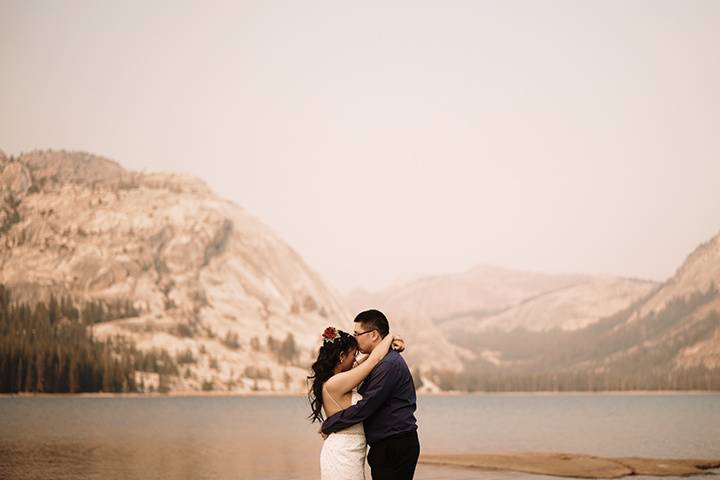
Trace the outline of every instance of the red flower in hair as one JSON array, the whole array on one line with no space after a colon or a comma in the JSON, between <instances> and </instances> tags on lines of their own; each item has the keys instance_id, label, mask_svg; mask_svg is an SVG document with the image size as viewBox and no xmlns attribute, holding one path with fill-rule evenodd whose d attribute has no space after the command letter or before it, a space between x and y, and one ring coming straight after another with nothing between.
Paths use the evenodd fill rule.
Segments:
<instances>
[{"instance_id":1,"label":"red flower in hair","mask_svg":"<svg viewBox=\"0 0 720 480\"><path fill-rule=\"evenodd\" d=\"M336 339L340 337L340 335L336 328L330 326L325 329L325 330L322 336L325 342L332 342Z\"/></svg>"}]
</instances>

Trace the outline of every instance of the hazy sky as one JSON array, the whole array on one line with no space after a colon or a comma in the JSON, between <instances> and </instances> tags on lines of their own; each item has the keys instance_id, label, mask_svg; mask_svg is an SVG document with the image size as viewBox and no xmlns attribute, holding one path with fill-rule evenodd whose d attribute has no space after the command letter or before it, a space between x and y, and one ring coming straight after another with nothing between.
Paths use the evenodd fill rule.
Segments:
<instances>
[{"instance_id":1,"label":"hazy sky","mask_svg":"<svg viewBox=\"0 0 720 480\"><path fill-rule=\"evenodd\" d=\"M109 157L132 169L184 171L201 177L217 192L253 212L303 255L307 262L341 290L357 285L376 289L405 274L454 272L482 263L553 272L597 272L658 279L669 277L694 247L720 231L720 1L402 1L172 2L0 0L0 148L14 155L37 148L83 150Z\"/></svg>"}]
</instances>

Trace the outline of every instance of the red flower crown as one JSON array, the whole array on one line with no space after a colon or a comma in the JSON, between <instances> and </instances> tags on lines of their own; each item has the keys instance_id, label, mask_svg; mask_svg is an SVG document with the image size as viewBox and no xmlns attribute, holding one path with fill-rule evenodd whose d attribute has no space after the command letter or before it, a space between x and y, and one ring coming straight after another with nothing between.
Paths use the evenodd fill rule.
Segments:
<instances>
[{"instance_id":1,"label":"red flower crown","mask_svg":"<svg viewBox=\"0 0 720 480\"><path fill-rule=\"evenodd\" d=\"M341 337L339 331L334 327L330 326L328 327L327 327L322 335L324 342L333 342L337 339Z\"/></svg>"}]
</instances>

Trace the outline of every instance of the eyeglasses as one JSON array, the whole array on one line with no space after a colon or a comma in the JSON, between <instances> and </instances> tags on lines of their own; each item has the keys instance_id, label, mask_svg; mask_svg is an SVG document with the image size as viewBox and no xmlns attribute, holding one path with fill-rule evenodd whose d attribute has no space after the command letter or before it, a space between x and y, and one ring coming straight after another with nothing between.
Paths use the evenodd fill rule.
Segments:
<instances>
[{"instance_id":1,"label":"eyeglasses","mask_svg":"<svg viewBox=\"0 0 720 480\"><path fill-rule=\"evenodd\" d=\"M354 337L358 337L360 336L371 332L377 330L376 328L363 332L354 332L353 335Z\"/></svg>"}]
</instances>

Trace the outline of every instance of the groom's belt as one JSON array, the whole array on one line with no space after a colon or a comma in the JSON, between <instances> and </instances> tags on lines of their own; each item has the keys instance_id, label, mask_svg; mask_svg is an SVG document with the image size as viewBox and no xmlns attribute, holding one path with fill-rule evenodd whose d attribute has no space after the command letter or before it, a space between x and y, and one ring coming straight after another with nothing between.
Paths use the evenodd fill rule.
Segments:
<instances>
[{"instance_id":1,"label":"groom's belt","mask_svg":"<svg viewBox=\"0 0 720 480\"><path fill-rule=\"evenodd\" d=\"M381 439L371 443L367 443L372 447L377 447L382 445L387 442L405 439L406 438L417 437L417 429L413 429L413 430L405 432L398 433Z\"/></svg>"}]
</instances>

